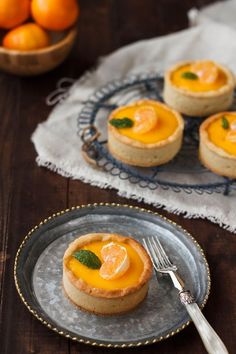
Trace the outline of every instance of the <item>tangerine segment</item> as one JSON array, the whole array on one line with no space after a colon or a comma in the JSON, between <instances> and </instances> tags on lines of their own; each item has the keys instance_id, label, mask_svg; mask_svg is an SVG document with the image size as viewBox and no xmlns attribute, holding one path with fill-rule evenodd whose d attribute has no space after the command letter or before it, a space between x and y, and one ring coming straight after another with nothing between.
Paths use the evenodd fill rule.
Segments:
<instances>
[{"instance_id":1,"label":"tangerine segment","mask_svg":"<svg viewBox=\"0 0 236 354\"><path fill-rule=\"evenodd\" d=\"M3 46L9 49L19 50L24 51L28 51L43 48L50 44L50 40L48 35L46 31L36 24L32 23L28 23L18 27L14 29L7 33L3 39Z\"/></svg>"},{"instance_id":2,"label":"tangerine segment","mask_svg":"<svg viewBox=\"0 0 236 354\"><path fill-rule=\"evenodd\" d=\"M75 23L79 15L79 6L77 0L32 0L31 8L32 10L32 15L35 21L40 25L45 28L49 30L55 31L59 31L67 29Z\"/></svg>"},{"instance_id":3,"label":"tangerine segment","mask_svg":"<svg viewBox=\"0 0 236 354\"><path fill-rule=\"evenodd\" d=\"M158 117L156 112L154 108L151 106L146 105L137 109L134 114L134 119L135 123L134 124L133 131L138 134L144 134L150 131L156 126L158 121Z\"/></svg>"},{"instance_id":4,"label":"tangerine segment","mask_svg":"<svg viewBox=\"0 0 236 354\"><path fill-rule=\"evenodd\" d=\"M198 77L201 82L210 84L215 82L216 81L218 77L219 71L216 65L211 61L199 61L191 65L191 71L195 73Z\"/></svg>"},{"instance_id":5,"label":"tangerine segment","mask_svg":"<svg viewBox=\"0 0 236 354\"><path fill-rule=\"evenodd\" d=\"M101 277L107 280L115 279L120 277L121 276L128 270L129 266L129 259L126 248L116 243L112 242L102 247L101 251L101 255L104 262L101 267L99 273Z\"/></svg>"},{"instance_id":6,"label":"tangerine segment","mask_svg":"<svg viewBox=\"0 0 236 354\"><path fill-rule=\"evenodd\" d=\"M0 3L0 27L6 29L10 29L21 24L22 23L30 16L30 0L1 0Z\"/></svg>"}]
</instances>

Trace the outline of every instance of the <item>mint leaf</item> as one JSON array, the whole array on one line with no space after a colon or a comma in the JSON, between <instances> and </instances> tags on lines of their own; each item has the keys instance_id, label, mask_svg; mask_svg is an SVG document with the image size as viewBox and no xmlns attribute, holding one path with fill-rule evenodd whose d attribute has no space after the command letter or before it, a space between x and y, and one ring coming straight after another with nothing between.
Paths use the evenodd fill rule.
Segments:
<instances>
[{"instance_id":1,"label":"mint leaf","mask_svg":"<svg viewBox=\"0 0 236 354\"><path fill-rule=\"evenodd\" d=\"M222 118L222 127L225 129L229 129L229 123L228 119L224 116Z\"/></svg>"},{"instance_id":2,"label":"mint leaf","mask_svg":"<svg viewBox=\"0 0 236 354\"><path fill-rule=\"evenodd\" d=\"M94 269L98 269L100 268L102 263L101 262L99 258L98 258L96 254L89 250L85 250L81 249L83 250L76 251L73 255L78 261L89 268Z\"/></svg>"},{"instance_id":3,"label":"mint leaf","mask_svg":"<svg viewBox=\"0 0 236 354\"><path fill-rule=\"evenodd\" d=\"M113 126L117 128L129 128L133 126L134 122L129 118L126 117L122 118L114 118L109 121L109 123Z\"/></svg>"},{"instance_id":4,"label":"mint leaf","mask_svg":"<svg viewBox=\"0 0 236 354\"><path fill-rule=\"evenodd\" d=\"M192 72L183 72L181 76L183 78L190 80L197 80L198 78L197 74L196 74Z\"/></svg>"}]
</instances>

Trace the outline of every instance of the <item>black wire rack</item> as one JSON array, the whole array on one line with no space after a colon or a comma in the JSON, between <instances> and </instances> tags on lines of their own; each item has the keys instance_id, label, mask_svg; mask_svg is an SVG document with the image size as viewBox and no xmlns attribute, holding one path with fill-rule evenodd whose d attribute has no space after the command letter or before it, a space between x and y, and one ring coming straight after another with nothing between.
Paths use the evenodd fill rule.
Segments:
<instances>
[{"instance_id":1,"label":"black wire rack","mask_svg":"<svg viewBox=\"0 0 236 354\"><path fill-rule=\"evenodd\" d=\"M181 150L173 160L166 164L158 167L145 168L135 167L124 164L112 157L107 148L107 140L106 129L107 119L111 111L120 106L128 104L139 99L153 99L163 102L162 94L163 86L163 79L162 75L155 73L146 73L142 74L130 76L120 80L114 80L98 90L85 102L81 111L78 117L78 134L83 142L83 153L87 161L102 169L112 175L123 180L127 180L131 183L139 185L142 188L148 188L151 190L155 190L159 188L166 190L170 189L176 192L184 191L187 193L195 192L199 194L208 193L222 193L226 195L236 190L236 180L231 179L214 174L202 166L198 158L198 153L199 135L198 137L199 126L203 119L198 117L184 117L185 121L185 127L183 144ZM235 102L230 110L236 110L236 102Z\"/></svg>"}]
</instances>

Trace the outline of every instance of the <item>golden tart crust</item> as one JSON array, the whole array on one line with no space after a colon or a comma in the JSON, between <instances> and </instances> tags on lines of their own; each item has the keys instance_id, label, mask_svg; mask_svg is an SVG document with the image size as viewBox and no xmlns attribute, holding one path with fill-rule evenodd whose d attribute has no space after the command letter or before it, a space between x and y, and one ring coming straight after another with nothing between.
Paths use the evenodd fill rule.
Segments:
<instances>
[{"instance_id":1,"label":"golden tart crust","mask_svg":"<svg viewBox=\"0 0 236 354\"><path fill-rule=\"evenodd\" d=\"M170 106L182 113L191 116L205 116L226 110L230 107L233 101L233 93L235 85L235 78L232 72L224 66L217 63L213 62L222 74L225 75L226 81L222 86L215 89L203 91L192 91L192 90L176 86L173 82L172 77L175 72L183 67L200 62L198 61L184 61L176 64L170 68L165 72L164 83L164 101Z\"/></svg>"},{"instance_id":2,"label":"golden tart crust","mask_svg":"<svg viewBox=\"0 0 236 354\"><path fill-rule=\"evenodd\" d=\"M108 120L116 118L117 114L123 110L129 108L137 108L144 106L160 107L165 110L175 118L177 123L177 126L175 130L171 135L164 139L156 142L148 143L134 139L120 133L118 128L113 127L108 121L108 148L111 154L117 159L127 164L136 166L145 167L157 166L165 163L173 159L180 149L182 144L183 131L184 127L184 122L182 116L177 112L162 103L152 100L139 100L127 106L122 106L113 111L110 115Z\"/></svg>"},{"instance_id":3,"label":"golden tart crust","mask_svg":"<svg viewBox=\"0 0 236 354\"><path fill-rule=\"evenodd\" d=\"M213 172L217 174L231 178L236 178L236 155L230 153L226 151L222 148L216 145L211 141L209 137L208 130L209 126L215 121L228 114L232 114L234 112L221 112L208 118L201 124L200 129L199 157L203 165ZM235 119L236 117L236 111L235 113Z\"/></svg>"},{"instance_id":4,"label":"golden tart crust","mask_svg":"<svg viewBox=\"0 0 236 354\"><path fill-rule=\"evenodd\" d=\"M91 233L80 237L71 243L64 254L63 263L63 286L67 295L75 304L83 309L94 313L107 315L123 313L129 311L138 305L145 297L148 291L149 280L150 280L152 273L152 263L150 258L143 246L132 238L122 236L117 234L99 233ZM124 244L128 244L137 252L143 263L143 269L137 284L128 287L113 289L106 289L95 287L75 275L67 266L69 260L72 254L77 250L86 245L98 241L121 242Z\"/></svg>"}]
</instances>

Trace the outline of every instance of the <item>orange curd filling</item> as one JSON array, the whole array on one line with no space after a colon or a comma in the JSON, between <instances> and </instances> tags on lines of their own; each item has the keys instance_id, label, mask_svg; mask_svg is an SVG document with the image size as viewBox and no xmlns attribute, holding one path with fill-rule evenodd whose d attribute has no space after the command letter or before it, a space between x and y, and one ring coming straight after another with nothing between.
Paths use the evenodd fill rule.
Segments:
<instances>
[{"instance_id":1,"label":"orange curd filling","mask_svg":"<svg viewBox=\"0 0 236 354\"><path fill-rule=\"evenodd\" d=\"M225 73L214 63L210 61L200 61L196 62L182 66L172 73L171 78L172 82L175 86L189 91L198 92L202 92L213 91L218 89L227 84L227 77ZM196 74L198 78L196 79L190 79L183 77L183 74L187 72Z\"/></svg>"},{"instance_id":2,"label":"orange curd filling","mask_svg":"<svg viewBox=\"0 0 236 354\"><path fill-rule=\"evenodd\" d=\"M137 285L144 268L144 265L142 260L136 251L128 244L121 242L115 242L118 244L126 248L128 254L129 260L129 267L127 271L120 277L112 280L107 280L100 276L99 269L91 269L81 263L75 258L71 256L68 261L67 266L73 273L77 278L81 278L88 284L94 287L109 290L120 289ZM86 246L79 248L82 249L89 250L93 252L102 260L101 250L103 246L111 242L112 241L97 241L87 244Z\"/></svg>"},{"instance_id":3,"label":"orange curd filling","mask_svg":"<svg viewBox=\"0 0 236 354\"><path fill-rule=\"evenodd\" d=\"M134 121L134 125L130 128L126 128L118 129L119 133L132 139L148 144L156 143L166 139L174 133L178 126L177 120L174 114L169 110L163 106L156 105L149 103L144 103L146 104L135 106L130 106L125 107L117 112L115 118L122 118L127 117ZM150 107L153 111L148 112L146 107ZM156 119L154 119L154 114L156 115ZM149 115L149 119L147 119L147 115Z\"/></svg>"},{"instance_id":4,"label":"orange curd filling","mask_svg":"<svg viewBox=\"0 0 236 354\"><path fill-rule=\"evenodd\" d=\"M231 141L229 137L231 135L236 135L235 125L236 117L236 113L228 113L226 114L221 114L223 115L218 117L220 118L214 120L207 128L209 140L216 146L221 148L228 153L232 155L236 156L236 142L233 142L231 138ZM228 129L224 129L222 125L222 118L225 117L229 123L229 127Z\"/></svg>"}]
</instances>

